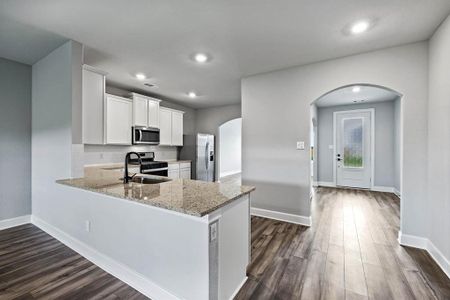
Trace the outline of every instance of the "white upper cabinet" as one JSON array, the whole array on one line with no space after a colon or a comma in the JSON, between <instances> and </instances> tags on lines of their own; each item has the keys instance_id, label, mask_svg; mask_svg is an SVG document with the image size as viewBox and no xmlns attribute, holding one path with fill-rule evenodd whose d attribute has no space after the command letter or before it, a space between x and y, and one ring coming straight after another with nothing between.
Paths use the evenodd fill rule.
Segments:
<instances>
[{"instance_id":1,"label":"white upper cabinet","mask_svg":"<svg viewBox=\"0 0 450 300\"><path fill-rule=\"evenodd\" d=\"M106 144L112 144L131 145L131 133L133 110L133 105L132 100L108 94L106 94L106 108L105 112L106 118Z\"/></svg>"},{"instance_id":2,"label":"white upper cabinet","mask_svg":"<svg viewBox=\"0 0 450 300\"><path fill-rule=\"evenodd\" d=\"M84 64L82 74L82 142L85 144L104 144L104 106L105 84L105 76L107 74Z\"/></svg>"},{"instance_id":3,"label":"white upper cabinet","mask_svg":"<svg viewBox=\"0 0 450 300\"><path fill-rule=\"evenodd\" d=\"M183 113L178 111L172 111L172 145L177 146L182 146L183 144Z\"/></svg>"},{"instance_id":4,"label":"white upper cabinet","mask_svg":"<svg viewBox=\"0 0 450 300\"><path fill-rule=\"evenodd\" d=\"M159 103L161 100L133 93L132 92L133 106L133 126L139 126L152 127L159 128Z\"/></svg>"},{"instance_id":5,"label":"white upper cabinet","mask_svg":"<svg viewBox=\"0 0 450 300\"><path fill-rule=\"evenodd\" d=\"M166 108L160 106L160 145L181 146L183 145L183 116L184 112Z\"/></svg>"},{"instance_id":6,"label":"white upper cabinet","mask_svg":"<svg viewBox=\"0 0 450 300\"><path fill-rule=\"evenodd\" d=\"M133 125L136 126L147 126L148 120L147 113L148 115L148 102L146 98L134 95L133 98Z\"/></svg>"},{"instance_id":7,"label":"white upper cabinet","mask_svg":"<svg viewBox=\"0 0 450 300\"><path fill-rule=\"evenodd\" d=\"M172 143L172 111L161 107L160 110L160 116L159 120L160 126L160 145L171 145Z\"/></svg>"},{"instance_id":8,"label":"white upper cabinet","mask_svg":"<svg viewBox=\"0 0 450 300\"><path fill-rule=\"evenodd\" d=\"M154 99L149 99L148 102L148 127L152 127L159 128L160 126L160 119L159 121L160 113L160 100Z\"/></svg>"}]
</instances>

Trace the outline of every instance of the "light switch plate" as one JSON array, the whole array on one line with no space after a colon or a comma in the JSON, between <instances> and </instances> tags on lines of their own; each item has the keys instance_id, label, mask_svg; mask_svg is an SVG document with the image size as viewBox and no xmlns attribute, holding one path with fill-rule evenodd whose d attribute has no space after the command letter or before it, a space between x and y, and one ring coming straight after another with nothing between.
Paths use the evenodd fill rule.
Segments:
<instances>
[{"instance_id":1,"label":"light switch plate","mask_svg":"<svg viewBox=\"0 0 450 300\"><path fill-rule=\"evenodd\" d=\"M305 148L305 142L303 141L297 141L297 150L304 150Z\"/></svg>"}]
</instances>

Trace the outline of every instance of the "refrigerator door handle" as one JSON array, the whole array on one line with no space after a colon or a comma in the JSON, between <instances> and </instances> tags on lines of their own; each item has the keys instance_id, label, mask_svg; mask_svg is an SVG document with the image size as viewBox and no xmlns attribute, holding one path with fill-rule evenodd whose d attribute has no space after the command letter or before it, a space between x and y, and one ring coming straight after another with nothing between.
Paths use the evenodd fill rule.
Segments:
<instances>
[{"instance_id":1,"label":"refrigerator door handle","mask_svg":"<svg viewBox=\"0 0 450 300\"><path fill-rule=\"evenodd\" d=\"M209 148L209 142L207 142L205 148L205 161L207 171L209 168L209 155L208 157L209 151L208 152Z\"/></svg>"}]
</instances>

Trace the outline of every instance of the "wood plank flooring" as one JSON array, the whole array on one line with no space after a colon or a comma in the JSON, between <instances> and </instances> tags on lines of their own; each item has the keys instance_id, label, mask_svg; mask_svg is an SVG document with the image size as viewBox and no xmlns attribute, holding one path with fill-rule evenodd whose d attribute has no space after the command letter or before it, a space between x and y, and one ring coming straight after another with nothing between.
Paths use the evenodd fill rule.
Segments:
<instances>
[{"instance_id":1,"label":"wood plank flooring","mask_svg":"<svg viewBox=\"0 0 450 300\"><path fill-rule=\"evenodd\" d=\"M450 299L450 281L425 251L399 246L396 239L399 226L399 200L391 194L362 191L319 188L312 203L313 217L313 227L308 227L252 216L252 261L248 268L249 278L235 299L446 299ZM143 295L99 268L33 225L25 225L0 231L0 299L147 299Z\"/></svg>"},{"instance_id":2,"label":"wood plank flooring","mask_svg":"<svg viewBox=\"0 0 450 300\"><path fill-rule=\"evenodd\" d=\"M0 231L0 300L13 299L123 299L149 299L135 290L90 262L72 250L33 225L29 224Z\"/></svg>"},{"instance_id":3,"label":"wood plank flooring","mask_svg":"<svg viewBox=\"0 0 450 300\"><path fill-rule=\"evenodd\" d=\"M248 269L249 278L235 299L428 299L450 299L450 281L431 258L426 251L400 246L397 241L397 235L399 228L399 199L392 194L344 189L318 188L313 201L313 224L311 228L258 217L252 217L252 259Z\"/></svg>"}]
</instances>

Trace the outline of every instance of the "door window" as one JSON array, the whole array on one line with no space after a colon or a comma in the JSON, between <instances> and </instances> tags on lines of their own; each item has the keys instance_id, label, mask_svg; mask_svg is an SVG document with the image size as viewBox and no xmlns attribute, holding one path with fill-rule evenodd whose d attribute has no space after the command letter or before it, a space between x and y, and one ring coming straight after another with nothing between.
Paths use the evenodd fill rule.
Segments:
<instances>
[{"instance_id":1,"label":"door window","mask_svg":"<svg viewBox=\"0 0 450 300\"><path fill-rule=\"evenodd\" d=\"M342 120L343 122L343 140L344 144L343 163L344 167L349 168L363 168L363 118L347 118Z\"/></svg>"}]
</instances>

